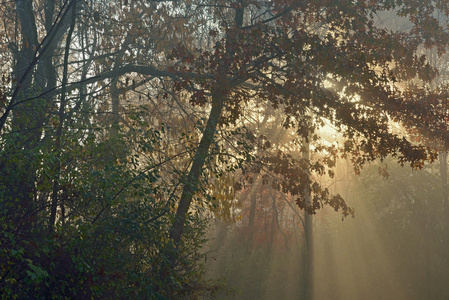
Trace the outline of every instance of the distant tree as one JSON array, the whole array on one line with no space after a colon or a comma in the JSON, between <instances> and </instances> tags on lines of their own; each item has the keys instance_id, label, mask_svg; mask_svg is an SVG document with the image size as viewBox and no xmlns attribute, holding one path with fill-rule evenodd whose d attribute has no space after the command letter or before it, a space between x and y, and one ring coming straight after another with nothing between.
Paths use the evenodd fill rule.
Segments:
<instances>
[{"instance_id":1,"label":"distant tree","mask_svg":"<svg viewBox=\"0 0 449 300\"><path fill-rule=\"evenodd\" d=\"M424 166L421 172L399 167L394 161L388 159L381 163L376 163L366 168L354 184L353 187L360 197L366 200L367 213L370 220L383 239L385 250L390 256L394 269L401 270L399 279L409 287L406 295L412 299L429 298L445 298L449 294L449 290L443 279L447 277L448 263L445 238L448 234L445 225L445 204L441 199L442 189L438 164ZM377 274L372 276L382 277Z\"/></svg>"}]
</instances>

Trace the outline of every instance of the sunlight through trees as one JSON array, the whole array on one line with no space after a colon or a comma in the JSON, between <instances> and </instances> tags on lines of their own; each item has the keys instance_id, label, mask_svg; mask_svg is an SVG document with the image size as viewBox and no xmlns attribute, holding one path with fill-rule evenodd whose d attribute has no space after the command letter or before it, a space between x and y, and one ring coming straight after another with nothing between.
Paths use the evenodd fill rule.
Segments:
<instances>
[{"instance_id":1,"label":"sunlight through trees","mask_svg":"<svg viewBox=\"0 0 449 300\"><path fill-rule=\"evenodd\" d=\"M18 0L0 2L0 225L0 295L2 299L52 298L99 299L353 299L446 298L449 293L444 284L448 260L447 199L448 98L447 61L449 3L445 1L377 0L339 1L252 0L86 0Z\"/></svg>"}]
</instances>

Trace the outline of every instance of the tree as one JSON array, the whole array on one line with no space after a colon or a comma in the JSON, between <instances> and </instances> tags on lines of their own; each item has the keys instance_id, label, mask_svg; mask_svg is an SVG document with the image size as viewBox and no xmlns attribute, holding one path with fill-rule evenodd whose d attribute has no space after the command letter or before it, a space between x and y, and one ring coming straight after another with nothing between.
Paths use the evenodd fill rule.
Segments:
<instances>
[{"instance_id":1,"label":"tree","mask_svg":"<svg viewBox=\"0 0 449 300\"><path fill-rule=\"evenodd\" d=\"M413 143L399 135L392 132L388 129L389 116L400 122L418 121L425 107L428 114L439 114L425 101L414 101L409 97L426 97L424 90L416 87L405 90L392 87L394 83L413 78L427 82L435 74L425 59L416 53L422 40L428 48L438 42L438 51L443 52L446 39L444 31L431 32L423 25L427 19L439 29L443 29L431 15L429 10L417 7L412 3L388 3L342 2L304 3L274 2L269 4L239 1L235 3L224 2L210 7L219 20L220 30L211 30L210 35L215 38L214 50L203 50L180 43L173 51L174 71L184 77L179 86L192 88L192 102L201 105L210 101L211 109L205 129L181 198L171 236L177 244L182 234L182 227L210 146L218 124L231 125L240 115L239 106L246 102L267 100L274 106L284 109L286 116L283 126L294 127L300 136L307 138L324 120L328 120L344 132L347 140L341 150L351 156L356 168L373 159L396 153L400 162L420 166L424 160L434 159L435 153L430 149ZM391 32L375 24L375 11L397 8L397 14L409 16L414 29L409 33ZM337 209L345 207L343 201L330 197L315 184L313 202L310 212L321 206L321 201L329 203ZM295 162L280 154L279 161L272 161L272 171L280 173L286 172L286 168L280 169L281 163L289 165ZM282 189L295 195L300 189L298 183L286 180ZM442 136L446 135L444 124L436 122L434 133ZM304 200L298 196L298 204L304 208ZM308 180L302 180L299 185L309 185Z\"/></svg>"},{"instance_id":2,"label":"tree","mask_svg":"<svg viewBox=\"0 0 449 300\"><path fill-rule=\"evenodd\" d=\"M164 127L155 130L145 118L148 107L139 107L124 114L120 97L124 98L127 91L134 90L152 80L134 75L131 83L119 76L128 72L122 61L134 57L149 61L147 51L152 47L152 55L157 56L157 46L141 46L152 27L136 28L136 18L148 15L152 10L143 3L136 4L131 11L119 7L111 12L112 18L97 14L100 2L82 3L76 0L63 2L51 1L21 1L8 3L2 10L7 19L20 21L15 26L5 23L3 28L9 40L21 42L10 43L10 57L2 56L13 71L3 77L0 125L1 138L0 173L2 220L0 263L0 288L5 298L52 297L127 297L138 298L194 296L203 292L213 293L214 284L202 281L199 263L199 249L203 240L204 220L195 215L190 218L195 226L187 226L190 230L175 257L183 263L176 270L163 273L159 269L165 259L159 252L166 247L176 185L166 185L170 178L161 179L164 170L161 166L169 165L188 152L184 149L179 153L165 153L159 156L153 154L162 149ZM114 45L107 35L98 35L95 30L105 31L100 26L88 29L93 24L105 19L104 27L114 25L113 31L128 30L125 40L114 40ZM107 109L109 100L113 100L111 114ZM169 9L159 8L154 15ZM123 17L119 23L114 17Z\"/></svg>"},{"instance_id":3,"label":"tree","mask_svg":"<svg viewBox=\"0 0 449 300\"><path fill-rule=\"evenodd\" d=\"M150 274L155 283L146 291L152 295L176 296L188 294L189 276L199 279L197 250L189 254L189 247L199 248L197 241L202 232L204 217L199 206L213 202L211 183L230 172L241 170L241 186L250 178L266 174L274 178L272 187L295 198L297 205L312 214L326 203L346 216L354 213L339 195L332 195L308 174L331 172L334 157L340 154L351 158L356 169L376 158L397 155L398 162L420 168L425 160L434 160L437 154L430 146L413 142L406 136L393 132L389 126L390 120L425 130L438 139L447 139L445 112L436 109L436 94L415 83L427 83L436 73L419 51L421 46L434 48L442 55L448 41L445 23L433 17L434 12L448 13L447 3L429 1L418 4L412 1L304 1L277 0L269 2L256 0L180 1L41 1L21 0L9 3L1 9L6 19L19 21L2 24L10 51L6 56L12 79L8 95L2 103L0 122L2 153L0 159L4 203L16 208L8 224L31 236L47 235L63 233L64 239L78 235L85 226L89 236L102 235L98 240L107 240L121 223L117 216L133 211L124 219L146 220L161 227L153 233L164 242L158 243L147 236L124 242L123 253L129 253L147 243L152 251L141 250L138 260L147 260L146 269L140 271L138 263L116 261L112 269L125 264L133 274ZM269 149L271 141L262 138L251 126L251 107L268 106L285 114L281 125L297 133L292 142L297 151L309 144L330 154L321 160L309 161L292 155L283 149ZM316 130L327 122L343 132L345 140L340 149L320 145ZM376 13L386 10L410 19L411 29L406 32L389 30L377 22ZM82 269L80 277L96 274L104 271L100 268ZM110 246L102 261L119 256ZM111 281L105 280L104 294L115 292ZM141 204L152 212L134 216ZM305 199L306 190L311 191L311 204ZM175 119L160 112L176 112ZM97 263L94 254L84 259ZM128 281L119 288L134 285ZM179 146L170 145L179 140Z\"/></svg>"},{"instance_id":4,"label":"tree","mask_svg":"<svg viewBox=\"0 0 449 300\"><path fill-rule=\"evenodd\" d=\"M447 260L445 238L447 232L444 222L445 218L444 203L441 198L442 190L439 171L440 167L438 162L433 165L427 165L419 172L400 167L388 158L382 163L378 162L366 168L353 184L353 188L366 202L367 212L365 212L366 217L378 231L383 240L384 251L391 257L392 269L401 270L398 280L410 288L404 292L407 298L444 298L449 292L443 278L447 277ZM385 276L377 273L384 272L379 270L374 273L372 277L379 278Z\"/></svg>"}]
</instances>

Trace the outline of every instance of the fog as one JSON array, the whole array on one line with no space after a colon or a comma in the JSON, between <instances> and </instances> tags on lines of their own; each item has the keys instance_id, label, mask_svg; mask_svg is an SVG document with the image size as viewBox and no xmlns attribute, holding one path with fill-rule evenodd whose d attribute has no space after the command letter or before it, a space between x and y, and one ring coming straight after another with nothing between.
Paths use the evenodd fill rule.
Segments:
<instances>
[{"instance_id":1,"label":"fog","mask_svg":"<svg viewBox=\"0 0 449 300\"><path fill-rule=\"evenodd\" d=\"M221 299L449 299L449 288L446 282L449 274L448 269L447 230L445 224L444 211L445 207L439 163L424 166L423 170L413 170L409 167L401 167L393 160L386 159L366 166L359 175L354 175L350 162L338 160L336 176L332 178L319 178L332 192L341 194L349 205L355 209L355 216L343 218L340 213L325 207L313 216L313 237L314 243L312 269L312 295L303 294L307 284L304 261L308 259L303 224L304 213L288 203L289 199L267 185L257 184L258 191L249 194L256 198L257 205L253 234L248 224L249 204L250 200L244 191L235 195L241 202L241 221L233 222L217 221L211 228L211 242L207 251L206 269L211 277L221 276L229 290L229 294L220 295ZM267 198L276 199L268 205Z\"/></svg>"},{"instance_id":2,"label":"fog","mask_svg":"<svg viewBox=\"0 0 449 300\"><path fill-rule=\"evenodd\" d=\"M449 215L447 176L447 155L449 140L449 1L415 0L300 1L296 0L141 0L82 1L19 0L0 3L0 177L0 299L345 299L448 299Z\"/></svg>"}]
</instances>

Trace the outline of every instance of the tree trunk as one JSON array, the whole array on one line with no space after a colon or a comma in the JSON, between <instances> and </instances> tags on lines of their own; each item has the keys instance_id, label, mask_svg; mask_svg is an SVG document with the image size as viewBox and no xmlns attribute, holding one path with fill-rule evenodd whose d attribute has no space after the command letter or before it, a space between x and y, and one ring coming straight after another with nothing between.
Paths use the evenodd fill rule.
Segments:
<instances>
[{"instance_id":1,"label":"tree trunk","mask_svg":"<svg viewBox=\"0 0 449 300\"><path fill-rule=\"evenodd\" d=\"M51 200L51 204L49 224L49 231L52 232L56 221L56 215L58 204L61 206L61 210L64 210L62 203L59 203L58 195L60 187L59 185L61 169L61 158L62 134L64 123L66 118L65 111L67 103L66 94L66 88L68 81L68 64L70 48L71 41L75 26L76 18L76 0L71 0L74 1L72 12L70 29L69 30L66 41L63 65L63 74L61 96L61 101L58 113L59 123L56 133L55 138L55 144L56 162L54 178L52 195Z\"/></svg>"},{"instance_id":2,"label":"tree trunk","mask_svg":"<svg viewBox=\"0 0 449 300\"><path fill-rule=\"evenodd\" d=\"M271 199L272 203L272 209L271 214L272 212L271 219L271 224L269 241L268 248L268 256L270 259L273 252L273 247L275 239L275 233L277 226L277 213L276 202L276 198L273 194L273 189L270 185L270 187L268 187L269 198Z\"/></svg>"},{"instance_id":3,"label":"tree trunk","mask_svg":"<svg viewBox=\"0 0 449 300\"><path fill-rule=\"evenodd\" d=\"M442 184L442 191L444 214L444 225L446 229L449 221L449 219L448 221L449 213L448 211L449 207L448 203L447 186L447 152L445 151L440 151L439 154L440 169L440 173Z\"/></svg>"},{"instance_id":4,"label":"tree trunk","mask_svg":"<svg viewBox=\"0 0 449 300\"><path fill-rule=\"evenodd\" d=\"M9 103L0 119L0 132L4 127L8 114L11 110L16 99L18 98L22 100L32 93L32 77L30 74L30 67L34 58L35 50L38 46L37 32L34 15L32 0L18 0L16 3L16 9L18 20L20 24L22 40L20 50L14 53L14 57L15 63L13 67L13 73L15 78L15 82L12 87L15 93L11 98ZM10 185L14 187L8 196L12 199L18 198L17 206L14 210L19 216L18 222L24 231L30 231L36 221L36 217L34 197L35 193L35 173L32 169L35 157L29 156L22 158L27 161L29 169L25 170L20 165L21 162L12 162L11 170L15 169L17 173L14 180ZM33 148L40 139L36 129L38 124L37 120L42 111L38 106L34 107L27 103L19 109L16 109L12 115L11 132L20 132L20 137L17 141L17 146L25 150L29 150ZM6 153L11 149L4 149Z\"/></svg>"},{"instance_id":5,"label":"tree trunk","mask_svg":"<svg viewBox=\"0 0 449 300\"><path fill-rule=\"evenodd\" d=\"M446 264L448 264L449 250L449 235L448 231L449 221L449 208L447 188L448 188L447 183L447 151L440 151L439 153L440 173L442 185L443 216L442 214L443 222L442 221L443 230L443 246L446 251L445 255L446 259Z\"/></svg>"},{"instance_id":6,"label":"tree trunk","mask_svg":"<svg viewBox=\"0 0 449 300\"><path fill-rule=\"evenodd\" d=\"M183 188L176 213L174 222L170 230L170 238L173 242L175 247L179 246L185 224L187 213L193 198L194 193L198 190L198 182L211 145L212 145L217 126L223 111L224 103L226 96L230 89L228 75L229 65L222 61L218 69L216 85L212 92L212 106L207 123L197 150L193 160L192 166L188 175L184 178ZM241 6L235 9L235 26L241 29L243 20L243 2L239 1ZM234 55L233 51L229 50L231 45L226 40L226 50L227 58L231 59Z\"/></svg>"},{"instance_id":7,"label":"tree trunk","mask_svg":"<svg viewBox=\"0 0 449 300\"><path fill-rule=\"evenodd\" d=\"M254 223L255 225L256 210L257 198L258 180L254 180L250 190L249 196L248 196L251 202L250 203L250 208L248 222L248 228L247 247L248 251L252 249L252 245L254 234L255 228ZM258 176L253 176L254 179Z\"/></svg>"},{"instance_id":8,"label":"tree trunk","mask_svg":"<svg viewBox=\"0 0 449 300\"><path fill-rule=\"evenodd\" d=\"M224 99L222 90L217 88L212 97L212 106L206 127L193 160L193 163L188 175L186 176L180 200L176 213L174 222L170 230L170 237L173 241L175 246L179 245L183 231L188 211L194 194L198 189L198 182L211 145L213 141L217 126L223 110L223 105Z\"/></svg>"},{"instance_id":9,"label":"tree trunk","mask_svg":"<svg viewBox=\"0 0 449 300\"><path fill-rule=\"evenodd\" d=\"M306 208L304 215L305 246L303 258L303 273L302 292L303 296L302 299L307 300L313 299L313 215L307 212L312 203L310 187L307 186L304 191L305 203ZM309 143L305 142L304 146L303 155L303 159L309 162L310 157L309 150Z\"/></svg>"}]
</instances>

